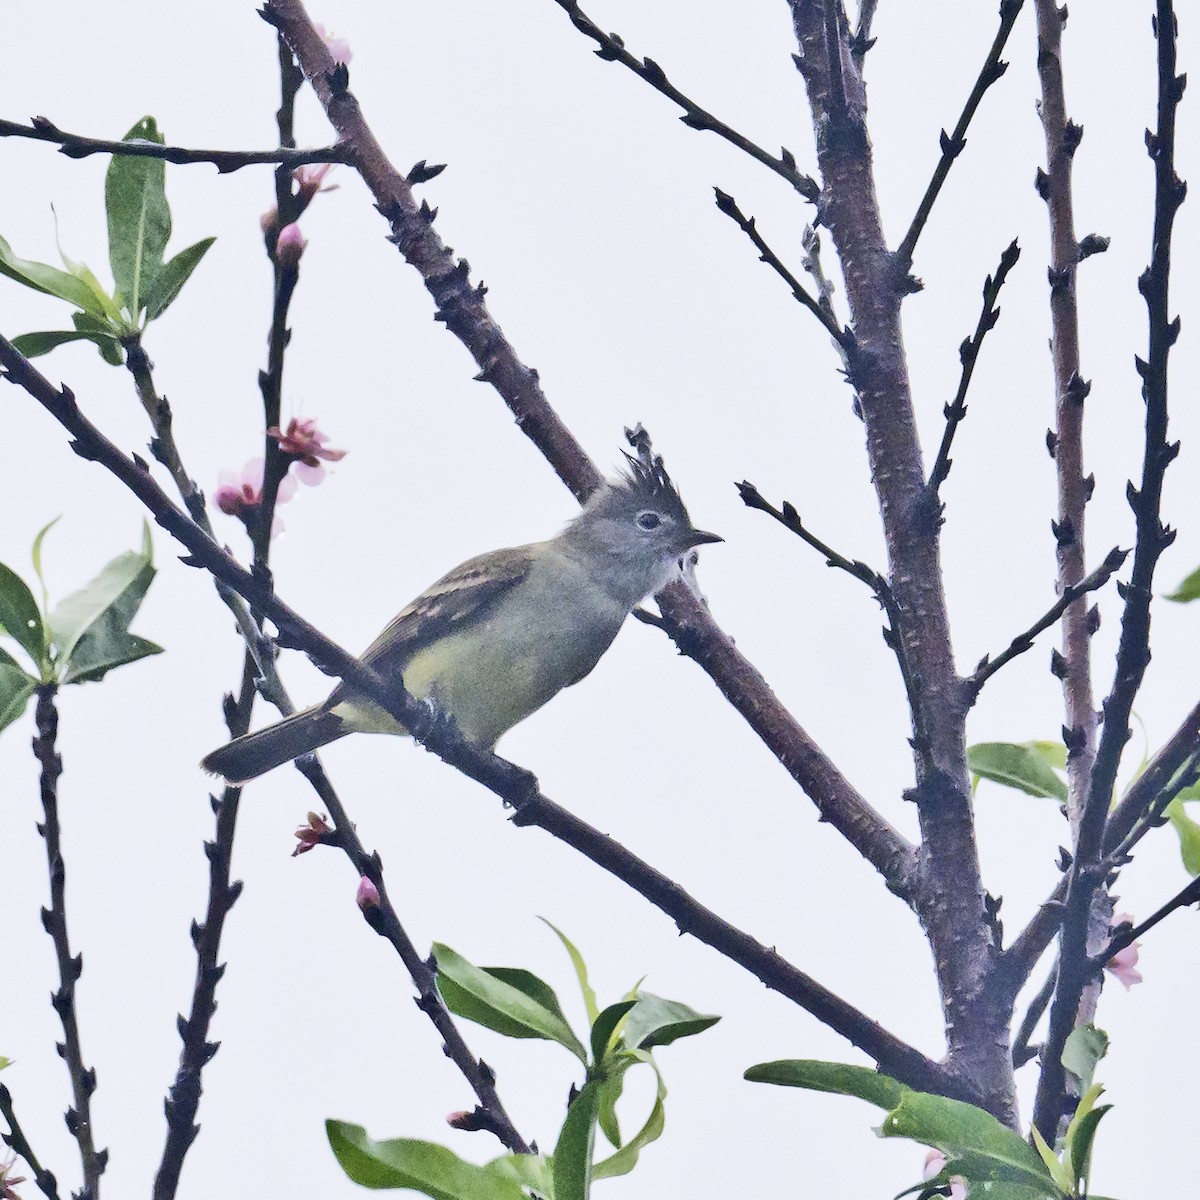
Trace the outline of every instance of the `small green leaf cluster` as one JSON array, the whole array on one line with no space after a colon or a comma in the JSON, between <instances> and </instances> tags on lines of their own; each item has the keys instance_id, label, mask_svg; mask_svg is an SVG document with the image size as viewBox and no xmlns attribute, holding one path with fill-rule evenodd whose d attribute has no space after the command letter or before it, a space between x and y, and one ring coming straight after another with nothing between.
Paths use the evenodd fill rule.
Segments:
<instances>
[{"instance_id":1,"label":"small green leaf cluster","mask_svg":"<svg viewBox=\"0 0 1200 1200\"><path fill-rule=\"evenodd\" d=\"M918 1200L944 1195L953 1178L965 1180L970 1195L1004 1200L1103 1200L1086 1189L1097 1125L1110 1106L1095 1106L1103 1088L1090 1082L1095 1065L1107 1045L1107 1037L1090 1026L1075 1032L1083 1037L1070 1043L1071 1062L1064 1052L1064 1066L1085 1073L1087 1089L1065 1134L1061 1159L1034 1131L1034 1146L983 1109L961 1101L910 1089L892 1078L865 1067L812 1060L780 1060L755 1065L745 1072L746 1080L857 1097L887 1111L877 1133L882 1137L902 1137L939 1150L946 1160L942 1169L933 1177L903 1191L901 1197L918 1193Z\"/></svg>"},{"instance_id":2,"label":"small green leaf cluster","mask_svg":"<svg viewBox=\"0 0 1200 1200\"><path fill-rule=\"evenodd\" d=\"M61 298L77 308L71 317L75 329L32 332L12 339L18 350L31 359L69 341L86 340L94 343L107 363L121 365L121 342L139 336L147 323L161 316L177 296L215 239L205 238L164 262L164 254L171 231L171 215L165 192L165 162L160 158L114 155L107 173L105 191L110 263L116 288L110 295L85 263L72 261L58 248L65 270L15 256L7 241L0 237L0 273L32 289ZM164 144L154 118L148 115L132 127L122 140Z\"/></svg>"},{"instance_id":3,"label":"small green leaf cluster","mask_svg":"<svg viewBox=\"0 0 1200 1200\"><path fill-rule=\"evenodd\" d=\"M642 1150L663 1134L667 1090L653 1055L654 1049L702 1032L721 1018L695 1012L689 1006L632 988L621 1000L600 1009L583 958L567 936L551 925L570 957L591 1026L586 1040L579 1037L567 1021L553 987L524 968L478 967L446 945L434 944L439 990L448 1008L455 1014L511 1038L551 1040L567 1049L586 1068L582 1085L574 1091L552 1155L505 1155L482 1166L468 1163L440 1145L409 1139L372 1140L362 1127L335 1120L327 1121L327 1135L338 1161L352 1180L372 1188L408 1188L438 1200L526 1200L532 1195L547 1200L586 1200L594 1180L626 1174L633 1169ZM651 1113L635 1136L623 1142L616 1111L627 1070L641 1064L654 1071L658 1088ZM600 1129L616 1152L595 1162L596 1129Z\"/></svg>"},{"instance_id":4,"label":"small green leaf cluster","mask_svg":"<svg viewBox=\"0 0 1200 1200\"><path fill-rule=\"evenodd\" d=\"M1031 741L1019 744L998 742L978 744L968 747L967 756L973 787L977 786L980 779L986 779L1037 797L1052 798L1065 803L1067 799L1067 786L1062 774L1066 768L1067 750L1063 743L1050 741Z\"/></svg>"},{"instance_id":5,"label":"small green leaf cluster","mask_svg":"<svg viewBox=\"0 0 1200 1200\"><path fill-rule=\"evenodd\" d=\"M42 569L42 543L55 521L40 530L32 545L32 565L43 595L40 605L20 575L0 562L0 635L14 640L29 658L29 669L0 645L0 730L20 717L35 689L42 685L76 684L98 680L114 668L161 652L159 645L129 633L129 625L136 614L155 575L149 529L144 523L142 549L125 553L111 560L92 581L50 610Z\"/></svg>"}]
</instances>

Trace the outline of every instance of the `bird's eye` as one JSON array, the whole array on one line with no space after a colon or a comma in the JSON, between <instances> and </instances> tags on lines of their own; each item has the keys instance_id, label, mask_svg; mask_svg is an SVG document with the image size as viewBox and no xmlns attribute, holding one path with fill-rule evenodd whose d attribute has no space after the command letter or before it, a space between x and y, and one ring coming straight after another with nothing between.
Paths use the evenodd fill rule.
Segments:
<instances>
[{"instance_id":1,"label":"bird's eye","mask_svg":"<svg viewBox=\"0 0 1200 1200\"><path fill-rule=\"evenodd\" d=\"M637 515L636 520L637 525L643 530L648 531L652 531L658 528L662 523L659 515L652 511L645 511Z\"/></svg>"}]
</instances>

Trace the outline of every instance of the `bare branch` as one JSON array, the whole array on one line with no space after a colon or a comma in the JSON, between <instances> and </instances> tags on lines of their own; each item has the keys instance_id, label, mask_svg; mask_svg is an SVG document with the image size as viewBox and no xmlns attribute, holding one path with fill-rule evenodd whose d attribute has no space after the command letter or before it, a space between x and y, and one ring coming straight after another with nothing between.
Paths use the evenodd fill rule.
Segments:
<instances>
[{"instance_id":1,"label":"bare branch","mask_svg":"<svg viewBox=\"0 0 1200 1200\"><path fill-rule=\"evenodd\" d=\"M733 197L718 188L714 188L717 208L737 224L750 239L759 251L761 261L770 266L787 284L794 298L813 314L830 335L843 354L844 359L853 353L854 345L853 333L838 323L827 301L823 304L811 295L803 285L786 267L757 230L756 219L744 217Z\"/></svg>"},{"instance_id":2,"label":"bare branch","mask_svg":"<svg viewBox=\"0 0 1200 1200\"><path fill-rule=\"evenodd\" d=\"M854 34L850 41L850 50L861 75L866 52L875 44L875 39L871 37L871 28L878 5L878 0L859 0L858 17Z\"/></svg>"},{"instance_id":3,"label":"bare branch","mask_svg":"<svg viewBox=\"0 0 1200 1200\"><path fill-rule=\"evenodd\" d=\"M66 1112L67 1127L79 1146L84 1183L79 1200L98 1200L100 1179L107 1166L108 1150L96 1149L90 1104L96 1085L96 1071L84 1064L75 999L75 985L83 970L82 955L71 955L65 905L65 867L61 843L57 782L63 766L56 748L58 714L55 700L57 685L50 683L37 687L35 718L37 734L32 747L40 765L40 792L44 816L39 830L45 842L50 880L50 906L42 909L42 923L53 941L60 983L50 1000L60 1019L64 1036L58 1050L69 1070L74 1104Z\"/></svg>"},{"instance_id":4,"label":"bare branch","mask_svg":"<svg viewBox=\"0 0 1200 1200\"><path fill-rule=\"evenodd\" d=\"M229 173L250 165L279 164L289 169L308 164L349 162L351 153L350 149L340 145L308 150L285 147L262 151L205 150L161 145L140 139L122 140L97 139L63 131L47 119L35 116L28 126L0 119L0 136L32 139L59 145L61 154L77 159L99 154L154 158L181 165L207 163L215 165L220 173Z\"/></svg>"},{"instance_id":5,"label":"bare branch","mask_svg":"<svg viewBox=\"0 0 1200 1200\"><path fill-rule=\"evenodd\" d=\"M1052 970L1043 985L1031 1001L1013 1042L1012 1055L1014 1069L1018 1069L1037 1056L1041 1047L1030 1044L1037 1025L1049 1006L1054 993L1057 979L1057 970Z\"/></svg>"},{"instance_id":6,"label":"bare branch","mask_svg":"<svg viewBox=\"0 0 1200 1200\"><path fill-rule=\"evenodd\" d=\"M484 304L485 286L471 286L467 260L455 259L431 226L437 211L415 201L410 184L387 159L347 87L347 72L336 65L298 0L275 0L264 12L288 39L341 139L356 149L355 165L392 227L392 240L420 274L438 306L436 317L466 346L482 369L476 378L493 385L513 413L520 428L577 498L583 501L602 481L602 475L547 401L536 372L521 361ZM699 664L826 817L883 876L889 888L907 899L912 895L913 861L909 844L867 803L777 698L759 671L746 659L684 583L671 584L656 599L670 635L681 651Z\"/></svg>"},{"instance_id":7,"label":"bare branch","mask_svg":"<svg viewBox=\"0 0 1200 1200\"><path fill-rule=\"evenodd\" d=\"M600 46L594 53L603 60L618 62L684 110L680 120L690 128L714 133L770 169L784 179L805 199L815 203L820 192L814 180L798 170L793 155L784 147L778 157L772 155L718 119L671 84L661 66L651 58L639 59L627 50L623 39L615 33L606 33L583 12L575 0L554 0L568 15L573 25Z\"/></svg>"},{"instance_id":8,"label":"bare branch","mask_svg":"<svg viewBox=\"0 0 1200 1200\"><path fill-rule=\"evenodd\" d=\"M0 1139L27 1163L33 1172L35 1184L48 1200L59 1200L57 1189L57 1181L53 1173L42 1167L31 1146L16 1116L14 1103L10 1091L0 1083L0 1113L8 1125L8 1132L0 1135Z\"/></svg>"},{"instance_id":9,"label":"bare branch","mask_svg":"<svg viewBox=\"0 0 1200 1200\"><path fill-rule=\"evenodd\" d=\"M961 1082L784 959L694 900L678 884L541 794L531 773L465 740L450 717L415 699L343 650L276 597L268 576L244 569L167 498L142 461L128 458L83 415L69 389L56 389L0 335L0 361L8 378L33 396L73 436L72 447L83 457L101 463L141 500L158 523L189 550L182 562L208 570L237 591L278 628L280 644L303 649L320 669L337 676L381 706L428 749L514 807L514 824L539 826L569 844L650 900L680 926L808 1011L873 1057L882 1070L914 1087L970 1097L970 1082ZM683 595L698 605L690 591L680 583Z\"/></svg>"},{"instance_id":10,"label":"bare branch","mask_svg":"<svg viewBox=\"0 0 1200 1200\"><path fill-rule=\"evenodd\" d=\"M1147 361L1137 360L1146 410L1146 436L1140 489L1129 484L1128 494L1137 529L1130 583L1120 590L1125 602L1113 685L1103 705L1104 723L1078 829L1062 936L1059 977L1035 1108L1035 1122L1044 1137L1055 1135L1065 1081L1061 1060L1062 1048L1076 1021L1081 997L1092 977L1088 952L1088 927L1092 898L1104 875L1097 868L1105 840L1105 828L1123 748L1130 736L1130 715L1149 660L1150 606L1155 568L1162 552L1174 539L1174 532L1162 523L1160 513L1164 473L1180 446L1168 441L1168 357L1180 330L1179 318L1169 318L1170 256L1174 219L1187 191L1175 170L1175 119L1185 80L1176 74L1176 23L1172 0L1157 0L1155 24L1158 74L1157 130L1146 138L1155 173L1155 215L1150 266L1138 281L1148 309L1149 349Z\"/></svg>"},{"instance_id":11,"label":"bare branch","mask_svg":"<svg viewBox=\"0 0 1200 1200\"><path fill-rule=\"evenodd\" d=\"M473 1055L437 989L435 970L420 956L403 926L388 895L383 875L383 865L379 854L367 852L317 757L314 753L296 760L295 766L309 782L332 816L335 828L331 841L344 851L359 875L369 878L376 888L380 898L379 905L364 913L371 928L390 943L408 971L417 989L417 1006L428 1017L443 1039L443 1049L466 1079L480 1102L475 1111L476 1127L490 1131L514 1154L532 1153L531 1147L516 1130L497 1093L492 1069Z\"/></svg>"},{"instance_id":12,"label":"bare branch","mask_svg":"<svg viewBox=\"0 0 1200 1200\"><path fill-rule=\"evenodd\" d=\"M986 334L996 326L1001 311L997 306L998 297L1008 274L1021 255L1016 239L1003 252L994 276L988 276L983 287L983 306L973 335L962 341L959 351L961 366L960 380L953 401L944 408L946 427L927 484L930 495L930 505L940 510L938 496L940 486L948 476L952 463L950 452L957 428L967 412L966 397Z\"/></svg>"},{"instance_id":13,"label":"bare branch","mask_svg":"<svg viewBox=\"0 0 1200 1200\"><path fill-rule=\"evenodd\" d=\"M916 245L926 224L954 161L965 147L968 128L986 92L1007 70L1007 63L1001 60L1001 56L1016 19L1023 6L1024 0L1001 0L999 29L952 134L947 135L944 129L940 132L941 157L909 227L896 252L895 259L898 274L904 275L910 270Z\"/></svg>"},{"instance_id":14,"label":"bare branch","mask_svg":"<svg viewBox=\"0 0 1200 1200\"><path fill-rule=\"evenodd\" d=\"M974 698L990 677L1015 658L1031 649L1035 638L1058 621L1070 605L1083 596L1103 587L1124 562L1129 552L1114 548L1096 570L1078 583L1067 588L1053 607L1022 633L1016 636L1007 648L994 659L985 655L967 681Z\"/></svg>"},{"instance_id":15,"label":"bare branch","mask_svg":"<svg viewBox=\"0 0 1200 1200\"><path fill-rule=\"evenodd\" d=\"M1137 925L1127 922L1122 923L1104 948L1092 958L1091 965L1094 971L1100 971L1120 951L1132 944L1177 909L1200 903L1200 877L1196 877L1148 918Z\"/></svg>"}]
</instances>

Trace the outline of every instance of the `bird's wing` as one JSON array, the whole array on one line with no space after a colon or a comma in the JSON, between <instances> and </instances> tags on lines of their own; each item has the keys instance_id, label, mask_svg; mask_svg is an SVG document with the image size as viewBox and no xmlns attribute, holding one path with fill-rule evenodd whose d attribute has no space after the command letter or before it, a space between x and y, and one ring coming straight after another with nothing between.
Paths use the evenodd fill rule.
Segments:
<instances>
[{"instance_id":1,"label":"bird's wing","mask_svg":"<svg viewBox=\"0 0 1200 1200\"><path fill-rule=\"evenodd\" d=\"M491 552L468 560L450 571L399 612L362 655L363 662L384 674L401 669L417 651L451 632L458 625L482 615L527 576L533 557L533 546L524 546Z\"/></svg>"}]
</instances>

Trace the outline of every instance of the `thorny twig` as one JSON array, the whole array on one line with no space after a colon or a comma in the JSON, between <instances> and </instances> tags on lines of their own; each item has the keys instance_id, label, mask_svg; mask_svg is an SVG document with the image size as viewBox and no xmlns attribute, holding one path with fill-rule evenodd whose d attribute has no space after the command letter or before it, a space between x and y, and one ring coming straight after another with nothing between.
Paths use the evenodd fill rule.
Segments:
<instances>
[{"instance_id":1,"label":"thorny twig","mask_svg":"<svg viewBox=\"0 0 1200 1200\"><path fill-rule=\"evenodd\" d=\"M983 304L974 334L963 340L959 349L961 368L960 380L953 400L943 408L946 426L927 484L931 505L939 505L938 494L941 485L948 476L952 463L950 453L957 428L967 412L966 397L985 336L995 327L1001 312L997 304L998 297L1008 274L1020 256L1020 249L1015 239L1002 254L995 274L987 276L982 292Z\"/></svg>"},{"instance_id":2,"label":"thorny twig","mask_svg":"<svg viewBox=\"0 0 1200 1200\"><path fill-rule=\"evenodd\" d=\"M1026 630L1014 638L1006 649L994 658L985 655L967 681L972 697L976 697L987 680L1009 662L1030 649L1038 635L1051 627L1061 618L1068 607L1081 597L1103 587L1124 562L1129 552L1114 548L1097 569L1078 583L1067 588L1055 604Z\"/></svg>"},{"instance_id":3,"label":"thorny twig","mask_svg":"<svg viewBox=\"0 0 1200 1200\"><path fill-rule=\"evenodd\" d=\"M11 1094L7 1087L0 1083L0 1113L8 1125L8 1132L0 1135L0 1139L27 1163L32 1171L35 1184L48 1200L59 1200L57 1181L53 1173L42 1167L29 1142L17 1118Z\"/></svg>"},{"instance_id":4,"label":"thorny twig","mask_svg":"<svg viewBox=\"0 0 1200 1200\"><path fill-rule=\"evenodd\" d=\"M804 286L787 268L758 231L755 218L744 216L733 197L718 188L714 188L717 208L737 224L758 249L761 261L770 266L787 284L794 298L813 314L830 335L843 354L849 356L854 350L854 340L852 332L838 323L827 300L823 303L812 296Z\"/></svg>"},{"instance_id":5,"label":"thorny twig","mask_svg":"<svg viewBox=\"0 0 1200 1200\"><path fill-rule=\"evenodd\" d=\"M1000 58L1024 0L1000 0L1000 25L984 63L952 133L948 136L944 129L940 132L941 157L905 235L895 253L895 263L899 274L906 274L911 268L914 251L954 161L965 147L967 130L986 92L1007 70L1007 64Z\"/></svg>"},{"instance_id":6,"label":"thorny twig","mask_svg":"<svg viewBox=\"0 0 1200 1200\"><path fill-rule=\"evenodd\" d=\"M77 159L99 154L154 158L181 165L203 163L215 165L220 173L228 173L250 165L281 164L289 169L308 164L348 162L350 155L349 149L340 145L308 150L282 146L278 149L262 151L244 151L189 149L163 145L139 139L121 140L96 139L63 131L44 117L34 117L28 126L0 119L0 137L18 137L58 144L61 154Z\"/></svg>"},{"instance_id":7,"label":"thorny twig","mask_svg":"<svg viewBox=\"0 0 1200 1200\"><path fill-rule=\"evenodd\" d=\"M794 157L786 148L782 148L779 156L772 155L718 119L671 84L661 66L651 58L639 59L628 51L622 38L614 33L606 33L581 10L576 0L554 0L568 14L573 25L600 46L595 52L601 59L620 63L684 110L680 120L691 129L711 131L770 169L784 179L806 200L815 202L819 195L819 188L813 179L798 170Z\"/></svg>"},{"instance_id":8,"label":"thorny twig","mask_svg":"<svg viewBox=\"0 0 1200 1200\"><path fill-rule=\"evenodd\" d=\"M84 1064L76 1008L75 985L83 970L82 955L71 955L65 905L65 866L62 853L57 782L63 768L56 747L58 716L55 700L57 685L46 683L37 687L35 717L37 735L32 745L40 766L40 792L44 815L39 831L45 841L50 881L50 906L42 909L42 923L53 941L60 983L50 1000L62 1023L64 1038L57 1048L68 1068L74 1101L66 1113L66 1123L79 1148L83 1174L83 1187L78 1200L98 1200L100 1179L106 1168L109 1151L96 1148L91 1112L91 1099L96 1087L96 1071Z\"/></svg>"},{"instance_id":9,"label":"thorny twig","mask_svg":"<svg viewBox=\"0 0 1200 1200\"><path fill-rule=\"evenodd\" d=\"M1180 446L1168 441L1168 357L1180 329L1179 319L1169 317L1170 254L1175 217L1187 191L1175 170L1175 120L1186 77L1176 75L1176 21L1172 0L1157 0L1155 22L1158 76L1157 130L1146 139L1155 174L1155 214L1150 265L1138 281L1148 309L1149 349L1147 360L1136 359L1146 410L1146 436L1140 489L1129 483L1128 498L1135 517L1137 532L1130 581L1122 590L1124 609L1113 685L1103 705L1104 721L1079 825L1062 935L1058 989L1052 1009L1042 1075L1035 1104L1035 1122L1044 1137L1052 1139L1057 1129L1066 1081L1061 1061L1062 1049L1075 1023L1083 990L1091 980L1088 937L1092 898L1104 875L1096 869L1105 843L1105 828L1123 749L1130 735L1129 717L1149 660L1150 606L1155 568L1162 552L1174 540L1174 532L1162 523L1160 515L1164 473Z\"/></svg>"},{"instance_id":10,"label":"thorny twig","mask_svg":"<svg viewBox=\"0 0 1200 1200\"><path fill-rule=\"evenodd\" d=\"M1014 1039L1012 1049L1012 1058L1014 1069L1018 1069L1037 1056L1041 1047L1031 1045L1031 1040L1038 1023L1048 1007L1053 996L1057 980L1057 968L1050 973L1042 986L1031 1000Z\"/></svg>"},{"instance_id":11,"label":"thorny twig","mask_svg":"<svg viewBox=\"0 0 1200 1200\"><path fill-rule=\"evenodd\" d=\"M1099 971L1120 951L1133 943L1171 914L1180 908L1200 903L1200 877L1196 877L1148 918L1137 925L1128 922L1122 923L1102 950L1091 959L1091 966L1094 971Z\"/></svg>"}]
</instances>

